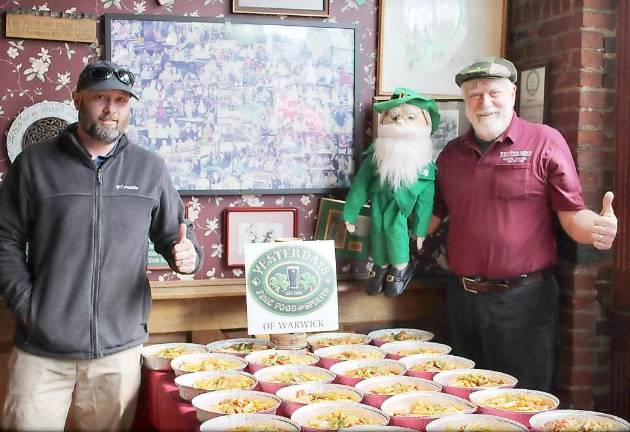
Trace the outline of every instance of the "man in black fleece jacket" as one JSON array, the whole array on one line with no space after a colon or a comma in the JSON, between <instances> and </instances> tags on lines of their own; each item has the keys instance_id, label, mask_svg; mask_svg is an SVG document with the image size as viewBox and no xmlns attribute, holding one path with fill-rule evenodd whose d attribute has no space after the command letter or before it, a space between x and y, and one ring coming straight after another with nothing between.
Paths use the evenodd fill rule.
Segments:
<instances>
[{"instance_id":1,"label":"man in black fleece jacket","mask_svg":"<svg viewBox=\"0 0 630 432\"><path fill-rule=\"evenodd\" d=\"M9 361L10 375L2 422L3 430L63 430L69 413L73 430L126 430L131 427L140 383L140 351L147 338L147 320L151 304L151 295L146 273L146 255L149 239L175 272L194 273L201 265L203 256L192 232L186 229L182 199L173 186L163 161L156 155L130 142L124 132L129 124L131 97L138 99L133 87L135 76L129 71L109 61L95 61L81 72L73 97L80 119L56 137L26 149L17 157L0 190L0 290L8 306L17 316L15 348Z\"/></svg>"}]
</instances>

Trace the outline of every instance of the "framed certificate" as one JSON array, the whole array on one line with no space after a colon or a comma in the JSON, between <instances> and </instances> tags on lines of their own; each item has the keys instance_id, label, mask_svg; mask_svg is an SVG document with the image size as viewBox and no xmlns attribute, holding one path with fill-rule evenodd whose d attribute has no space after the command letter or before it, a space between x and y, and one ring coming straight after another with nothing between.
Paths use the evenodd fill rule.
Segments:
<instances>
[{"instance_id":1,"label":"framed certificate","mask_svg":"<svg viewBox=\"0 0 630 432\"><path fill-rule=\"evenodd\" d=\"M549 64L538 64L521 69L518 80L518 109L519 117L535 123L545 123L547 119L548 103L548 79L547 81Z\"/></svg>"}]
</instances>

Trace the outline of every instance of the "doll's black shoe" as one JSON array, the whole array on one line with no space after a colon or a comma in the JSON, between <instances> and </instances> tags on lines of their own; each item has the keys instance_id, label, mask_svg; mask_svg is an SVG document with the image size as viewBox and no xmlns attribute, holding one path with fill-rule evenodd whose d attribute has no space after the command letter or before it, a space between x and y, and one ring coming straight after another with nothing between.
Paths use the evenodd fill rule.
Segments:
<instances>
[{"instance_id":1,"label":"doll's black shoe","mask_svg":"<svg viewBox=\"0 0 630 432\"><path fill-rule=\"evenodd\" d=\"M400 270L393 266L389 267L383 286L383 290L386 297L396 297L403 293L403 292L409 283L415 272L415 263L410 261L404 269Z\"/></svg>"},{"instance_id":2,"label":"doll's black shoe","mask_svg":"<svg viewBox=\"0 0 630 432\"><path fill-rule=\"evenodd\" d=\"M366 290L367 294L372 296L377 295L382 291L383 286L383 282L387 273L388 267L381 268L375 265L368 275L369 278Z\"/></svg>"}]
</instances>

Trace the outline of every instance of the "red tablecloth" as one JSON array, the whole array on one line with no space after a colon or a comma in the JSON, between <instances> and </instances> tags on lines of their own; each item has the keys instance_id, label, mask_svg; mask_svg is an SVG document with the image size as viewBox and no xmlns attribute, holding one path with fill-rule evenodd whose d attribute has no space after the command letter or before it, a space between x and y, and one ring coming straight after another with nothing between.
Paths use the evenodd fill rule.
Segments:
<instances>
[{"instance_id":1,"label":"red tablecloth","mask_svg":"<svg viewBox=\"0 0 630 432\"><path fill-rule=\"evenodd\" d=\"M177 386L175 385L173 372L154 371L143 368L141 392L139 396L137 413L132 430L144 432L163 431L199 431L200 424L196 416L195 410L191 403L180 398Z\"/></svg>"}]
</instances>

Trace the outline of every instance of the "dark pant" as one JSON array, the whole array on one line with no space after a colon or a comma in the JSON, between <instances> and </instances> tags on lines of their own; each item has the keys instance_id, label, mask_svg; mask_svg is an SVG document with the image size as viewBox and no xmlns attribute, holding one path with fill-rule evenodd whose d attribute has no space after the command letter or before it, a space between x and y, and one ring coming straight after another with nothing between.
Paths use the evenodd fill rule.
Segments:
<instances>
[{"instance_id":1,"label":"dark pant","mask_svg":"<svg viewBox=\"0 0 630 432\"><path fill-rule=\"evenodd\" d=\"M476 362L476 368L500 371L515 376L518 380L517 387L551 392L554 363L555 340L558 311L558 285L553 275L547 275L539 282L510 289L501 293L474 294L463 289L461 278L451 277L448 284L445 302L446 319L449 341L452 348L452 354L468 358Z\"/></svg>"}]
</instances>

